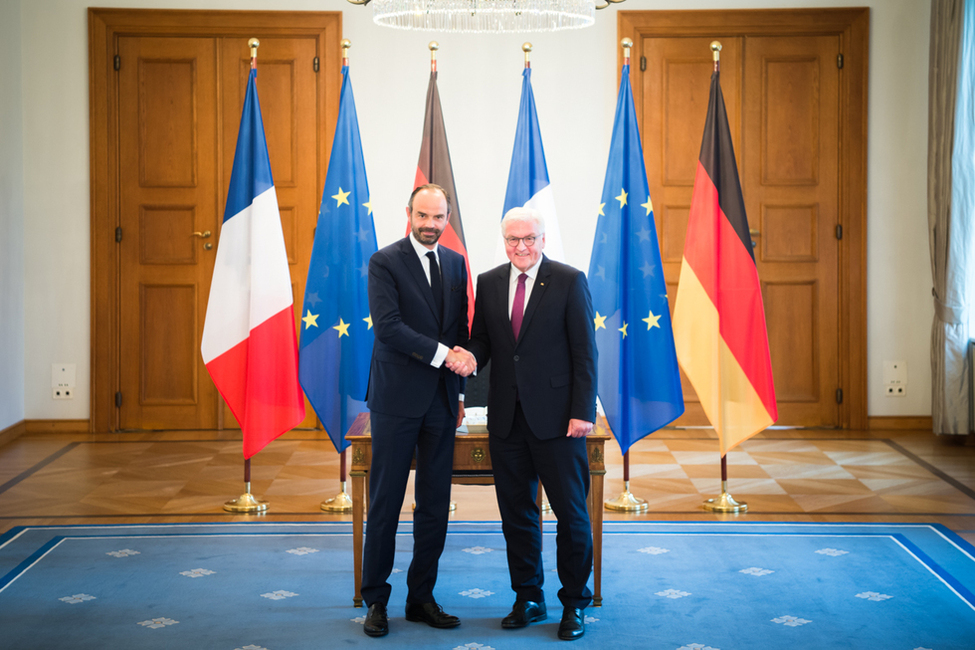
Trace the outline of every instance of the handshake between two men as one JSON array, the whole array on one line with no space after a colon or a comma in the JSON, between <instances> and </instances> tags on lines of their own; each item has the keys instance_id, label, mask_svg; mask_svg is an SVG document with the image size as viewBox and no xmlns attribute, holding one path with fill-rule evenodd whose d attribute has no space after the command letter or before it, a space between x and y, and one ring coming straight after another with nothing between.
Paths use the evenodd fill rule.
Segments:
<instances>
[{"instance_id":1,"label":"handshake between two men","mask_svg":"<svg viewBox=\"0 0 975 650\"><path fill-rule=\"evenodd\" d=\"M453 372L463 377L467 377L473 374L477 368L477 363L473 354L469 351L460 346L456 346L448 352L444 362L447 368Z\"/></svg>"}]
</instances>

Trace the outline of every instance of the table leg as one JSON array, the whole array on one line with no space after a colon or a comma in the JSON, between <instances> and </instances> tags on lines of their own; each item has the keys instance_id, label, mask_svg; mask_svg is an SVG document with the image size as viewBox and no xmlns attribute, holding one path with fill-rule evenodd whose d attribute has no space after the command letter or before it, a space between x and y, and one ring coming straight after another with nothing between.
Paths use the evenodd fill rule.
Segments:
<instances>
[{"instance_id":1,"label":"table leg","mask_svg":"<svg viewBox=\"0 0 975 650\"><path fill-rule=\"evenodd\" d=\"M363 601L361 594L362 578L363 546L364 496L366 472L350 472L352 484L353 544L354 568L354 608L362 607Z\"/></svg>"},{"instance_id":2,"label":"table leg","mask_svg":"<svg viewBox=\"0 0 975 650\"><path fill-rule=\"evenodd\" d=\"M601 587L602 534L603 522L603 491L605 470L591 471L591 485L589 497L589 506L593 537L593 555L594 567L593 571L594 585L593 606L598 607L602 606Z\"/></svg>"}]
</instances>

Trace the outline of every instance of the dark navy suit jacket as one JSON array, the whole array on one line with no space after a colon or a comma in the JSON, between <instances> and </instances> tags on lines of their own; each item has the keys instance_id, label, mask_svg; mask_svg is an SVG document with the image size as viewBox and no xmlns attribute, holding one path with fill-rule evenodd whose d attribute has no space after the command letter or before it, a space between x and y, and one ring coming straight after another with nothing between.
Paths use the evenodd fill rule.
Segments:
<instances>
[{"instance_id":1,"label":"dark navy suit jacket","mask_svg":"<svg viewBox=\"0 0 975 650\"><path fill-rule=\"evenodd\" d=\"M481 369L491 359L488 404L488 427L490 434L506 438L511 430L517 396L532 432L541 440L566 436L570 417L595 423L597 349L595 344L593 308L586 278L581 271L543 256L528 302L517 342L512 331L508 309L510 262L478 276L474 317L469 348L474 354Z\"/></svg>"},{"instance_id":2,"label":"dark navy suit jacket","mask_svg":"<svg viewBox=\"0 0 975 650\"><path fill-rule=\"evenodd\" d=\"M455 345L466 345L468 338L467 272L463 256L443 246L437 246L443 283L444 313L437 315L432 292L421 263L408 236L374 253L369 262L368 297L375 335L367 399L369 408L376 412L403 417L421 417L430 407L442 375L452 412L456 416L459 393L462 389L460 377L442 366L438 369L430 365L440 342L452 349Z\"/></svg>"}]
</instances>

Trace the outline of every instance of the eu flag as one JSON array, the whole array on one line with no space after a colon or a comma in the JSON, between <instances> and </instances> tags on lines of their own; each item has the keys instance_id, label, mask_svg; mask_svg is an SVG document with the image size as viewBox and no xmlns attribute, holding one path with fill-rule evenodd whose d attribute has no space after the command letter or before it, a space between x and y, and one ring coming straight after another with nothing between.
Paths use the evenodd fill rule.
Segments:
<instances>
[{"instance_id":1,"label":"eu flag","mask_svg":"<svg viewBox=\"0 0 975 650\"><path fill-rule=\"evenodd\" d=\"M684 412L683 398L658 244L627 64L623 68L607 169L588 276L596 315L594 326L598 351L598 378L599 396L610 427L615 435L623 453L636 441L673 421Z\"/></svg>"},{"instance_id":2,"label":"eu flag","mask_svg":"<svg viewBox=\"0 0 975 650\"><path fill-rule=\"evenodd\" d=\"M357 415L367 410L365 399L374 336L366 289L368 261L377 248L377 243L349 69L344 64L339 113L321 204L305 290L299 350L299 376L301 385L337 450L341 452L349 445L343 437Z\"/></svg>"}]
</instances>

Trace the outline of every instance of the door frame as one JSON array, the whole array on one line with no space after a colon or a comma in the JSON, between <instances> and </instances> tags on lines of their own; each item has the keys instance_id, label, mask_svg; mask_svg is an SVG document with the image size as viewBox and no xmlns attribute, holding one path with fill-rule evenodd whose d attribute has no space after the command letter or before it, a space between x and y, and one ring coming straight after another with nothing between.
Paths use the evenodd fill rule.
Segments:
<instances>
[{"instance_id":1,"label":"door frame","mask_svg":"<svg viewBox=\"0 0 975 650\"><path fill-rule=\"evenodd\" d=\"M318 141L318 167L324 170L328 160L339 107L342 12L166 10L88 8L90 142L91 310L91 395L89 428L90 432L113 432L118 430L119 410L115 405L115 395L120 386L120 263L115 232L120 223L118 159L118 77L114 68L114 58L118 51L118 39L122 36L161 36L240 37L243 51L250 36L315 36L319 70L317 123L323 125ZM324 177L319 173L317 192L321 194Z\"/></svg>"},{"instance_id":2,"label":"door frame","mask_svg":"<svg viewBox=\"0 0 975 650\"><path fill-rule=\"evenodd\" d=\"M839 183L838 220L842 228L838 257L839 331L838 351L839 387L844 391L839 413L842 428L866 429L868 425L866 361L867 323L866 305L867 101L869 61L869 8L654 11L618 11L618 37L633 39L632 60L639 62L642 56L642 39L648 37L706 37L717 34L737 37L744 36L838 35L843 56L839 90ZM630 75L639 123L642 115L643 75ZM623 58L621 47L618 51L618 82L622 76Z\"/></svg>"}]
</instances>

